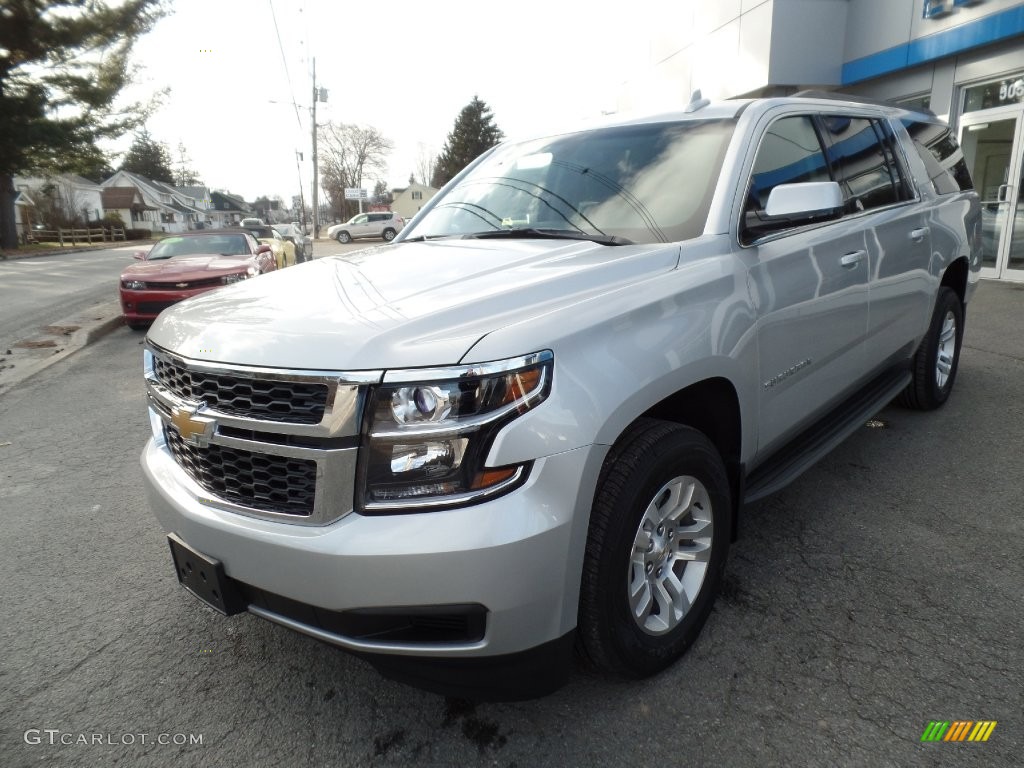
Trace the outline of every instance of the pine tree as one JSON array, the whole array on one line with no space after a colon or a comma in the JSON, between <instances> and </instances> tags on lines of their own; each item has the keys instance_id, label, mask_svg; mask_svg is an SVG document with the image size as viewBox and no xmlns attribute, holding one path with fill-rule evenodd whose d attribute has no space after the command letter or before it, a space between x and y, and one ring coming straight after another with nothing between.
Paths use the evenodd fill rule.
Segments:
<instances>
[{"instance_id":1,"label":"pine tree","mask_svg":"<svg viewBox=\"0 0 1024 768\"><path fill-rule=\"evenodd\" d=\"M173 185L175 181L175 175L172 170L170 153L166 145L153 139L149 134L144 128L138 132L119 169L134 173L143 177Z\"/></svg>"},{"instance_id":2,"label":"pine tree","mask_svg":"<svg viewBox=\"0 0 1024 768\"><path fill-rule=\"evenodd\" d=\"M430 184L435 187L443 186L483 152L499 143L505 136L494 122L492 110L475 94L472 101L461 110L437 160Z\"/></svg>"},{"instance_id":3,"label":"pine tree","mask_svg":"<svg viewBox=\"0 0 1024 768\"><path fill-rule=\"evenodd\" d=\"M13 175L24 173L55 173L95 169L104 162L96 141L118 136L140 124L146 112L139 104L117 110L113 103L132 75L127 62L134 42L166 12L160 0L89 0L21 0L14 2L3 1L0 10L0 247L16 248Z\"/></svg>"}]
</instances>

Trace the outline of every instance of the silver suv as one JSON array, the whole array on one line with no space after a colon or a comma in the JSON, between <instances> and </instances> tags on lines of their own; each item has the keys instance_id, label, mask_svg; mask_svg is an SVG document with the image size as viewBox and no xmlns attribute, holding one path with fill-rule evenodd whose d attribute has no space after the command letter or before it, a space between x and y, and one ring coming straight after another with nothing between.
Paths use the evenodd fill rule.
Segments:
<instances>
[{"instance_id":1,"label":"silver suv","mask_svg":"<svg viewBox=\"0 0 1024 768\"><path fill-rule=\"evenodd\" d=\"M744 507L791 482L892 399L923 411L941 407L954 388L967 304L979 279L982 231L979 200L950 129L933 116L882 105L808 96L715 104L696 102L684 112L500 145L484 154L433 199L388 250L327 258L190 299L163 312L148 332L145 370L153 435L141 458L153 509L169 537L177 577L190 592L226 614L247 611L359 654L390 675L457 696L519 697L548 692L568 677L574 645L600 669L631 677L652 675L686 652L710 614Z\"/></svg>"},{"instance_id":2,"label":"silver suv","mask_svg":"<svg viewBox=\"0 0 1024 768\"><path fill-rule=\"evenodd\" d=\"M328 237L334 239L343 244L348 243L355 239L366 238L380 238L387 242L392 241L405 225L404 219L396 213L390 212L373 212L357 214L347 222L329 227L327 231Z\"/></svg>"}]
</instances>

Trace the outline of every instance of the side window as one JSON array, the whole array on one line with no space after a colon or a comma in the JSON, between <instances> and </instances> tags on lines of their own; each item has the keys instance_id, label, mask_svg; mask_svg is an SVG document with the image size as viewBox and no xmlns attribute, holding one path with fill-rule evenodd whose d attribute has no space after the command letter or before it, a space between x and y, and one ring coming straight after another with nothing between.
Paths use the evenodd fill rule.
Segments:
<instances>
[{"instance_id":1,"label":"side window","mask_svg":"<svg viewBox=\"0 0 1024 768\"><path fill-rule=\"evenodd\" d=\"M748 244L766 234L786 227L787 223L770 219L764 212L773 187L783 184L810 182L827 182L832 180L813 119L806 115L780 118L772 124L762 139L754 162L743 215L741 242Z\"/></svg>"},{"instance_id":2,"label":"side window","mask_svg":"<svg viewBox=\"0 0 1024 768\"><path fill-rule=\"evenodd\" d=\"M892 152L887 152L881 129L877 121L867 118L836 115L823 115L822 120L830 161L836 172L844 196L846 213L853 213L891 205L907 198L907 191L898 166L890 164Z\"/></svg>"},{"instance_id":3,"label":"side window","mask_svg":"<svg viewBox=\"0 0 1024 768\"><path fill-rule=\"evenodd\" d=\"M951 194L974 188L963 154L949 127L941 124L924 122L907 118L902 121L912 139L914 147L926 166L928 174L938 194Z\"/></svg>"}]
</instances>

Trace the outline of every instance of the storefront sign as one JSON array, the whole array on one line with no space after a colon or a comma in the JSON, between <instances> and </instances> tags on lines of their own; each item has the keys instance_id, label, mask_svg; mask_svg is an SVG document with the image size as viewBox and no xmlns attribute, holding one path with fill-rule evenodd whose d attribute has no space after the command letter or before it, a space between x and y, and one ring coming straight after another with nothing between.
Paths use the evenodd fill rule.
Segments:
<instances>
[{"instance_id":1,"label":"storefront sign","mask_svg":"<svg viewBox=\"0 0 1024 768\"><path fill-rule=\"evenodd\" d=\"M970 112L1024 102L1024 73L993 82L966 88L964 92L964 105L963 112Z\"/></svg>"},{"instance_id":2,"label":"storefront sign","mask_svg":"<svg viewBox=\"0 0 1024 768\"><path fill-rule=\"evenodd\" d=\"M939 18L953 13L956 7L971 6L981 3L984 0L924 0L923 5L923 18L930 19Z\"/></svg>"}]
</instances>

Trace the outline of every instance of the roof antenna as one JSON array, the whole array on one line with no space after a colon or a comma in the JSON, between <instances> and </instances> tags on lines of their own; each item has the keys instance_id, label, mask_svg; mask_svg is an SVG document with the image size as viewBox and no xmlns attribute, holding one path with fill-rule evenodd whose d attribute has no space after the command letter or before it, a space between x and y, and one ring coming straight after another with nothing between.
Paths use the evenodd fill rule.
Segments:
<instances>
[{"instance_id":1,"label":"roof antenna","mask_svg":"<svg viewBox=\"0 0 1024 768\"><path fill-rule=\"evenodd\" d=\"M700 89L693 91L690 101L684 109L683 113L690 113L695 112L707 106L711 103L709 99L702 98Z\"/></svg>"}]
</instances>

